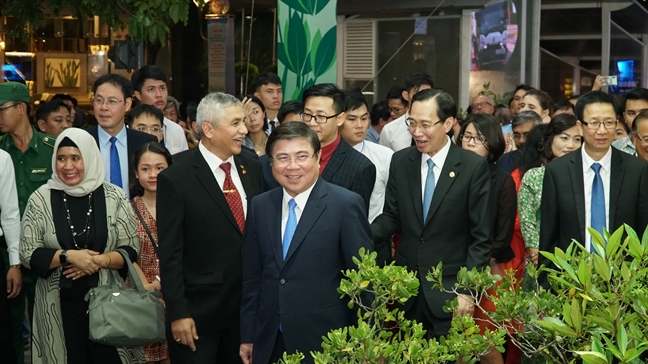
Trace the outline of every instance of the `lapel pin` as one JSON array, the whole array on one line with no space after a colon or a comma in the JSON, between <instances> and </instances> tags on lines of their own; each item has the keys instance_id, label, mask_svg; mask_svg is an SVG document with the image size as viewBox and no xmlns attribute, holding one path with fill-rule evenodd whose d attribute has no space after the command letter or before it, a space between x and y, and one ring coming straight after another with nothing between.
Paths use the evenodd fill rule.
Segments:
<instances>
[{"instance_id":1,"label":"lapel pin","mask_svg":"<svg viewBox=\"0 0 648 364\"><path fill-rule=\"evenodd\" d=\"M246 174L247 173L244 166L242 165L240 165L241 171L242 169L242 174Z\"/></svg>"},{"instance_id":2,"label":"lapel pin","mask_svg":"<svg viewBox=\"0 0 648 364\"><path fill-rule=\"evenodd\" d=\"M455 176L455 174L452 170L449 174L450 179L451 178L454 178Z\"/></svg>"}]
</instances>

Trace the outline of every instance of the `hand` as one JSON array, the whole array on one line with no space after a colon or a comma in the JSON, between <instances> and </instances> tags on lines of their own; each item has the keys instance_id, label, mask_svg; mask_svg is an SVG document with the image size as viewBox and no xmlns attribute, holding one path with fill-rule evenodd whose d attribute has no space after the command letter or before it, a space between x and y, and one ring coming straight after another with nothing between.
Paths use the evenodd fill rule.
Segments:
<instances>
[{"instance_id":1,"label":"hand","mask_svg":"<svg viewBox=\"0 0 648 364\"><path fill-rule=\"evenodd\" d=\"M538 265L539 253L539 249L537 248L527 248L527 251L529 255L529 257L531 261L537 269Z\"/></svg>"},{"instance_id":2,"label":"hand","mask_svg":"<svg viewBox=\"0 0 648 364\"><path fill-rule=\"evenodd\" d=\"M455 310L455 315L462 316L470 315L472 316L474 312L475 308L474 299L469 295L462 294L458 294L458 307L456 311Z\"/></svg>"},{"instance_id":3,"label":"hand","mask_svg":"<svg viewBox=\"0 0 648 364\"><path fill-rule=\"evenodd\" d=\"M89 275L93 274L98 271L101 267L94 261L93 257L99 255L99 253L91 250L84 249L82 250L68 250L68 258L70 265L71 265L79 269L85 273L85 275Z\"/></svg>"},{"instance_id":4,"label":"hand","mask_svg":"<svg viewBox=\"0 0 648 364\"><path fill-rule=\"evenodd\" d=\"M100 267L103 268L108 268L111 262L111 258L108 255L108 253L104 254L93 255L92 257L92 261Z\"/></svg>"},{"instance_id":5,"label":"hand","mask_svg":"<svg viewBox=\"0 0 648 364\"><path fill-rule=\"evenodd\" d=\"M197 340L199 338L195 327L195 321L191 318L186 318L182 319L176 320L171 323L171 328L174 340L178 343L183 345L187 345L193 351L197 351L193 340Z\"/></svg>"},{"instance_id":6,"label":"hand","mask_svg":"<svg viewBox=\"0 0 648 364\"><path fill-rule=\"evenodd\" d=\"M242 101L242 105L246 116L246 122L250 121L250 120L252 113L253 103L251 98L249 98L245 97Z\"/></svg>"},{"instance_id":7,"label":"hand","mask_svg":"<svg viewBox=\"0 0 648 364\"><path fill-rule=\"evenodd\" d=\"M252 358L253 344L251 343L242 343L240 346L239 354L243 362L243 364L252 364Z\"/></svg>"},{"instance_id":8,"label":"hand","mask_svg":"<svg viewBox=\"0 0 648 364\"><path fill-rule=\"evenodd\" d=\"M20 269L16 268L10 268L7 273L6 277L6 281L7 289L6 287L7 295L7 299L12 299L16 297L20 294L22 286L22 275Z\"/></svg>"},{"instance_id":9,"label":"hand","mask_svg":"<svg viewBox=\"0 0 648 364\"><path fill-rule=\"evenodd\" d=\"M602 87L602 77L601 75L597 75L597 76L595 79L592 89L592 91L599 91Z\"/></svg>"},{"instance_id":10,"label":"hand","mask_svg":"<svg viewBox=\"0 0 648 364\"><path fill-rule=\"evenodd\" d=\"M87 275L89 275L80 269L72 265L67 265L62 273L68 278L75 280Z\"/></svg>"}]
</instances>

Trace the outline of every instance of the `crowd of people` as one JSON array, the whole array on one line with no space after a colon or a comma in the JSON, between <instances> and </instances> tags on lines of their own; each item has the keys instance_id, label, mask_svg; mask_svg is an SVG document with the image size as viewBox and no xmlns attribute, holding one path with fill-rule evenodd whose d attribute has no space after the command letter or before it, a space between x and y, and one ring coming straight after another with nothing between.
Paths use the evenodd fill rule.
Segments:
<instances>
[{"instance_id":1,"label":"crowd of people","mask_svg":"<svg viewBox=\"0 0 648 364\"><path fill-rule=\"evenodd\" d=\"M24 363L24 332L29 331L32 363L275 363L286 351L307 353L321 350L321 337L331 330L355 324L355 313L337 291L344 270L356 268L353 260L362 248L376 251L379 265L391 262L417 273L422 284L429 269L443 262L444 285L451 288L461 267L515 272L521 287L531 285L524 272L527 263L551 265L538 252L567 247L574 238L593 252L588 226L602 234L627 224L642 233L648 220L648 98L648 88L631 90L620 105L615 97L598 90L555 103L547 93L522 84L513 91L509 105L496 105L487 94L475 95L465 118L459 121L455 100L435 85L430 74L416 72L389 90L385 99L370 105L360 90L343 90L333 84L317 84L304 91L302 99L283 102L281 78L271 72L262 73L253 80L252 93L239 99L224 93L209 93L200 102L183 105L168 94L166 74L157 66L146 66L134 72L130 80L114 73L102 76L94 83L92 105L96 125L82 129L85 117L65 94L39 105L33 114L28 87L11 81L0 84L0 267L7 277L0 283L0 355L6 363ZM146 290L159 290L166 309L167 340L143 347L105 345L89 339L88 290L116 281L129 286L126 258L132 262ZM484 330L491 327L483 311L493 310L492 302L474 302L469 295L459 294L456 312L444 312L445 301L458 297L421 284L421 293L401 306L407 318L421 322L429 339L447 335L454 315L473 315ZM511 344L504 355L495 349L481 358L482 363L518 363L525 360Z\"/></svg>"}]
</instances>

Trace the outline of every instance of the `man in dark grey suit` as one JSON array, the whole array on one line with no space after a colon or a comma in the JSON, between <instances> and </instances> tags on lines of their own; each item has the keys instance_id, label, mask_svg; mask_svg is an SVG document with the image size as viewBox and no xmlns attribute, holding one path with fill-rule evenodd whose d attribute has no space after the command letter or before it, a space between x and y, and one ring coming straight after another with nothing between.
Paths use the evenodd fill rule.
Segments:
<instances>
[{"instance_id":1,"label":"man in dark grey suit","mask_svg":"<svg viewBox=\"0 0 648 364\"><path fill-rule=\"evenodd\" d=\"M344 92L335 85L330 83L314 85L303 93L304 110L300 117L318 136L322 150L319 172L324 180L357 193L364 199L367 212L376 176L376 170L374 164L366 157L351 147L345 140L341 138L338 129L345 121L346 102ZM268 157L261 156L260 161L264 167L264 181L267 190L279 186L271 172Z\"/></svg>"},{"instance_id":2,"label":"man in dark grey suit","mask_svg":"<svg viewBox=\"0 0 648 364\"><path fill-rule=\"evenodd\" d=\"M443 261L443 282L446 289L451 289L456 281L456 276L461 267L482 268L488 264L491 254L489 206L490 178L489 168L485 159L454 145L446 134L455 124L456 106L450 95L438 89L428 89L418 93L413 97L407 122L416 145L395 153L392 158L387 186L383 213L374 220L371 226L380 264L391 259L389 240L392 234L401 232L401 239L395 258L396 263L418 273L421 283L419 295L407 301L404 308L407 317L421 322L429 337L436 337L447 334L452 320L452 313L446 313L442 309L446 302L457 296L432 289L425 277L431 268ZM474 302L470 296L459 294L457 315L473 314Z\"/></svg>"},{"instance_id":3,"label":"man in dark grey suit","mask_svg":"<svg viewBox=\"0 0 648 364\"><path fill-rule=\"evenodd\" d=\"M636 157L611 147L611 143L615 140L615 130L617 126L617 105L614 97L599 91L591 91L579 97L576 107L576 115L582 128L584 142L582 148L547 164L544 178L541 205L540 250L553 252L556 247L565 250L574 239L581 243L588 251L593 251L590 235L586 228L591 227L603 235L604 228L611 232L626 224L632 227L641 236L648 223L648 163ZM552 265L545 257L540 257L540 264ZM548 285L543 278L542 283Z\"/></svg>"},{"instance_id":4,"label":"man in dark grey suit","mask_svg":"<svg viewBox=\"0 0 648 364\"><path fill-rule=\"evenodd\" d=\"M356 268L352 260L361 247L372 251L373 245L364 203L359 195L319 178L320 144L316 134L302 123L284 122L272 132L267 142L266 151L272 162L272 172L281 186L256 197L252 202L248 216L244 241L243 292L241 315L241 341L240 354L245 364L256 363L275 363L285 351L292 353L298 350L306 355L305 363L313 363L310 351L321 351L321 337L331 330L355 324L355 311L348 308L346 299L341 299L337 290L344 270Z\"/></svg>"}]
</instances>

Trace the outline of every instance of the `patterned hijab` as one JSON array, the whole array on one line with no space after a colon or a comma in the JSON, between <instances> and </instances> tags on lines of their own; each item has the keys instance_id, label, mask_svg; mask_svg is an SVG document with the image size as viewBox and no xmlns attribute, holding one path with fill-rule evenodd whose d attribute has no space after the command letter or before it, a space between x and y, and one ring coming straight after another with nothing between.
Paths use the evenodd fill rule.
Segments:
<instances>
[{"instance_id":1,"label":"patterned hijab","mask_svg":"<svg viewBox=\"0 0 648 364\"><path fill-rule=\"evenodd\" d=\"M87 132L81 129L75 128L67 128L57 138L54 149L54 154L52 160L52 165L53 173L51 179L46 183L47 188L54 190L60 190L72 196L77 197L85 196L92 192L103 184L105 176L103 161L95 139ZM69 186L61 181L56 172L56 159L57 151L62 141L68 138L72 141L80 151L84 166L84 176L81 182L73 186ZM69 142L63 143L68 144Z\"/></svg>"}]
</instances>

